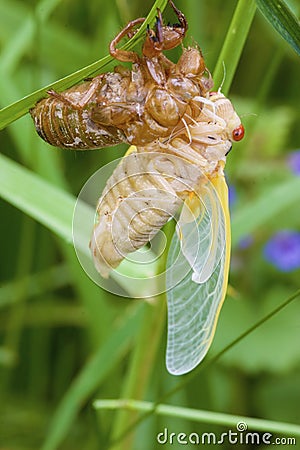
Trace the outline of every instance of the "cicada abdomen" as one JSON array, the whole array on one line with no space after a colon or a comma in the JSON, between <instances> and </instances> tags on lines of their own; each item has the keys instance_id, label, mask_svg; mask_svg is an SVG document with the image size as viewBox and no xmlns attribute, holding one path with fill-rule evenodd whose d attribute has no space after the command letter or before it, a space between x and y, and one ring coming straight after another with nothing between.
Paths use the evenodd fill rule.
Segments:
<instances>
[{"instance_id":1,"label":"cicada abdomen","mask_svg":"<svg viewBox=\"0 0 300 450\"><path fill-rule=\"evenodd\" d=\"M135 151L124 157L109 179L97 207L97 221L92 236L90 245L96 268L103 277L107 277L111 269L117 267L128 254L140 248L152 239L161 227L174 215L189 192L198 182L201 175L197 167L182 159L171 155L155 152L139 153Z\"/></svg>"},{"instance_id":2,"label":"cicada abdomen","mask_svg":"<svg viewBox=\"0 0 300 450\"><path fill-rule=\"evenodd\" d=\"M110 53L116 60L132 62L132 70L118 65L113 73L105 73L61 93L49 91L49 97L38 102L31 112L38 134L47 142L58 147L73 149L89 149L115 145L121 142L137 145L146 145L161 137L168 137L177 130L186 119L192 120L197 118L203 105L201 100L212 86L212 80L207 70L201 53L198 48L186 48L176 64L172 62L163 54L164 50L172 49L181 43L187 29L187 24L183 14L177 9L171 0L169 1L179 20L179 24L172 26L164 26L159 9L154 31L148 28L141 56L136 53L117 49L117 45L122 38L135 32L136 25L142 23L145 19L137 19L129 23L110 44Z\"/></svg>"},{"instance_id":3,"label":"cicada abdomen","mask_svg":"<svg viewBox=\"0 0 300 450\"><path fill-rule=\"evenodd\" d=\"M37 132L44 140L50 144L61 148L76 149L89 149L115 145L127 140L125 136L120 129L113 126L103 125L102 126L91 119L91 112L92 106L97 102L97 98L105 96L108 102L116 97L116 87L122 92L122 88L126 82L127 79L116 73L110 73L97 76L92 80L73 87L60 94L53 91L49 91L50 97L39 102L31 112Z\"/></svg>"},{"instance_id":4,"label":"cicada abdomen","mask_svg":"<svg viewBox=\"0 0 300 450\"><path fill-rule=\"evenodd\" d=\"M97 220L93 231L90 245L96 269L103 277L107 277L111 268L116 268L127 255L145 245L169 219L175 215L183 201L192 194L201 195L202 184L218 175L225 163L226 157L234 140L240 140L243 134L243 126L230 101L220 93L213 93L202 99L204 105L198 121L181 128L173 138L160 139L145 146L141 146L123 158L109 179L98 203L97 210Z\"/></svg>"}]
</instances>

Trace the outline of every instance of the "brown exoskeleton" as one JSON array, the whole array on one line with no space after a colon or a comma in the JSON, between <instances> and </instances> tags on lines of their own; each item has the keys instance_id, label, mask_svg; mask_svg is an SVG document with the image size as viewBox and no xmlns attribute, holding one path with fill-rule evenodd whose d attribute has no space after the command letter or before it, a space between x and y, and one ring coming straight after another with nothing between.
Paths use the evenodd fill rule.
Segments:
<instances>
[{"instance_id":1,"label":"brown exoskeleton","mask_svg":"<svg viewBox=\"0 0 300 450\"><path fill-rule=\"evenodd\" d=\"M192 120L197 119L203 105L201 100L212 86L212 81L199 48L186 48L176 64L171 62L162 52L174 48L181 44L187 30L187 23L185 17L176 7L173 2L168 0L178 18L179 24L164 26L160 10L156 19L155 30L148 28L141 56L134 52L117 49L117 44L126 36L130 36L135 32L136 26L144 22L144 17L130 22L116 37L111 43L109 49L112 56L119 61L132 63L132 69L130 70L122 66L115 67L115 71L101 74L92 79L60 93L49 91L49 97L38 102L31 112L37 132L46 142L57 147L73 149L91 149L115 145L121 142L137 145L144 145L152 142L156 139L169 136L185 123L185 116Z\"/></svg>"}]
</instances>

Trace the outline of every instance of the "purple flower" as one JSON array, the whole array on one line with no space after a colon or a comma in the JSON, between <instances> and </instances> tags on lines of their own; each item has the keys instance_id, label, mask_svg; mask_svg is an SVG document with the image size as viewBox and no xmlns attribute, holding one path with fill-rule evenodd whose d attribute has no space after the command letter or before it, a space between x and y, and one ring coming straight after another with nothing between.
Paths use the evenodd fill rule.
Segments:
<instances>
[{"instance_id":1,"label":"purple flower","mask_svg":"<svg viewBox=\"0 0 300 450\"><path fill-rule=\"evenodd\" d=\"M253 236L249 235L245 235L247 236L242 237L239 242L238 245L239 248L243 250L244 250L250 247L253 243Z\"/></svg>"},{"instance_id":2,"label":"purple flower","mask_svg":"<svg viewBox=\"0 0 300 450\"><path fill-rule=\"evenodd\" d=\"M266 244L264 248L264 256L266 260L274 265L278 269L283 272L288 272L300 268L300 233L296 231L282 230L275 234Z\"/></svg>"},{"instance_id":3,"label":"purple flower","mask_svg":"<svg viewBox=\"0 0 300 450\"><path fill-rule=\"evenodd\" d=\"M228 187L228 193L229 203L229 207L233 207L237 200L237 194L235 186L231 184L229 184Z\"/></svg>"},{"instance_id":4,"label":"purple flower","mask_svg":"<svg viewBox=\"0 0 300 450\"><path fill-rule=\"evenodd\" d=\"M296 150L296 151L290 153L288 159L288 164L290 168L294 174L300 176L300 150Z\"/></svg>"}]
</instances>

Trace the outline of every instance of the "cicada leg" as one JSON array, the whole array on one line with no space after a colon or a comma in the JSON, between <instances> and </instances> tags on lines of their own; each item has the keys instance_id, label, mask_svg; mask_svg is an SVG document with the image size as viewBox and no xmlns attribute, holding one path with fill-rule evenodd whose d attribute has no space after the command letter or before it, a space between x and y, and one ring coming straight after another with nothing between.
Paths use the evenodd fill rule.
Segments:
<instances>
[{"instance_id":1,"label":"cicada leg","mask_svg":"<svg viewBox=\"0 0 300 450\"><path fill-rule=\"evenodd\" d=\"M54 90L50 90L46 93L51 97L53 97L64 103L72 108L72 109L79 110L83 109L89 102L90 100L97 91L102 82L104 74L100 74L100 75L93 78L90 84L90 86L85 93L81 98L75 101L71 100L68 95L64 93L57 92Z\"/></svg>"},{"instance_id":2,"label":"cicada leg","mask_svg":"<svg viewBox=\"0 0 300 450\"><path fill-rule=\"evenodd\" d=\"M171 6L178 18L179 22L179 23L181 27L184 31L184 33L187 31L188 27L187 21L184 15L175 5L172 0L169 0L169 2Z\"/></svg>"},{"instance_id":3,"label":"cicada leg","mask_svg":"<svg viewBox=\"0 0 300 450\"><path fill-rule=\"evenodd\" d=\"M133 104L128 104L124 102L110 102L104 103L104 102L90 109L90 116L93 121L100 124L108 126L112 125L116 126L120 126L127 123L130 120L138 120L138 114L136 106Z\"/></svg>"},{"instance_id":4,"label":"cicada leg","mask_svg":"<svg viewBox=\"0 0 300 450\"><path fill-rule=\"evenodd\" d=\"M157 8L157 14L155 26L155 30L151 30L148 26L146 39L142 51L144 56L148 58L152 58L159 55L162 51L171 49L177 47L182 41L186 33L188 27L187 22L183 14L174 4L172 0L168 0L171 6L179 20L179 24L175 24L172 26L164 26L161 11Z\"/></svg>"},{"instance_id":5,"label":"cicada leg","mask_svg":"<svg viewBox=\"0 0 300 450\"><path fill-rule=\"evenodd\" d=\"M116 48L117 44L126 36L132 36L136 31L134 27L144 22L146 18L138 18L128 23L121 31L111 42L109 48L110 55L114 58L120 61L125 62L130 62L135 63L139 61L139 57L137 53L129 51L121 50Z\"/></svg>"}]
</instances>

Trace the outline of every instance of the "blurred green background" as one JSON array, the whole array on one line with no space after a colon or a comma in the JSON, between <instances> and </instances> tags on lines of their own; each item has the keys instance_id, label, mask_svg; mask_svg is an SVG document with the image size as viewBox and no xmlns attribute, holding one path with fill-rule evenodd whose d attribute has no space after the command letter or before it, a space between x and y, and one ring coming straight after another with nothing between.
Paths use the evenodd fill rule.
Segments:
<instances>
[{"instance_id":1,"label":"blurred green background","mask_svg":"<svg viewBox=\"0 0 300 450\"><path fill-rule=\"evenodd\" d=\"M0 368L0 450L25 450L40 449L89 450L106 448L109 436L116 436L136 415L95 410L91 403L96 399L130 397L154 401L182 380L168 374L165 367L166 323L164 299L147 302L116 297L93 284L80 267L72 246L7 202L0 200L1 209ZM233 233L233 247L228 296L222 310L211 354L215 353L299 289L299 267L289 268L284 272L264 258L264 247L274 234L283 229L300 231L300 191L295 166L288 163L291 152L300 148L299 105L300 93L298 56L257 10L229 94L246 128L245 140L234 146L227 160L226 172L231 191L231 209ZM30 93L107 55L109 42L128 20L147 15L153 4L151 0L96 0L0 1L0 106L4 107ZM294 423L300 420L299 346L300 326L300 305L296 300L230 350L218 361L200 373L166 402L180 406ZM26 115L3 130L0 137L2 154L35 172L59 188L76 196L85 182L99 167L124 154L126 145L98 151L76 152L51 148L37 137L30 116ZM208 67L213 72L237 3L233 0L187 1L177 0L176 5L183 10L190 25L185 45L199 43ZM131 438L114 447L120 449L149 450L162 447L156 443L156 435L166 427L172 432L221 432L229 428L173 418L151 416L137 428ZM174 14L168 7L163 15L173 23ZM178 49L171 54L174 62L180 53ZM182 445L172 444L169 448L180 449ZM300 252L296 245L291 251ZM22 183L16 187L22 191Z\"/></svg>"}]
</instances>

